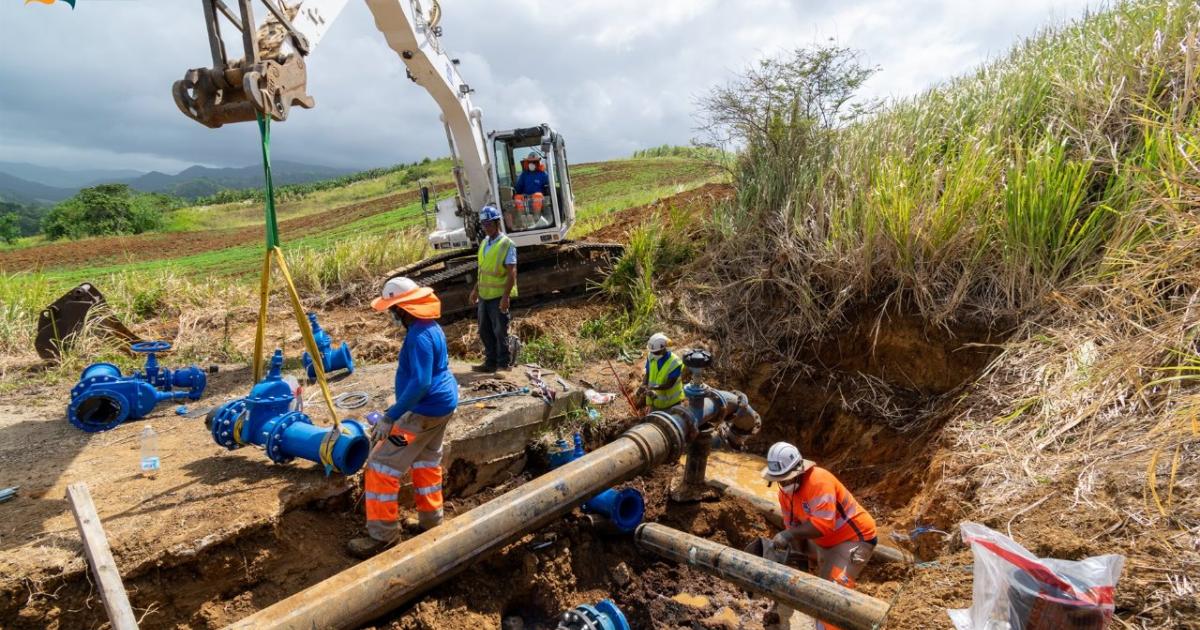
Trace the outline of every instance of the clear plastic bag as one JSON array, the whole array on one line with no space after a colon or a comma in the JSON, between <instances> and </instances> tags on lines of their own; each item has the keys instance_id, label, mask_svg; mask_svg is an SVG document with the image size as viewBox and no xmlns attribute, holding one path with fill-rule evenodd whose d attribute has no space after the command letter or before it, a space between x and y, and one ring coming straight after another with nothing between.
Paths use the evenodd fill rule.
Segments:
<instances>
[{"instance_id":1,"label":"clear plastic bag","mask_svg":"<svg viewBox=\"0 0 1200 630\"><path fill-rule=\"evenodd\" d=\"M1075 561L1037 558L1011 539L980 524L965 521L961 526L962 539L971 546L974 558L973 602L971 608L947 611L958 630L1102 630L1108 626L1114 610L1113 596L1124 562L1123 555L1105 555Z\"/></svg>"}]
</instances>

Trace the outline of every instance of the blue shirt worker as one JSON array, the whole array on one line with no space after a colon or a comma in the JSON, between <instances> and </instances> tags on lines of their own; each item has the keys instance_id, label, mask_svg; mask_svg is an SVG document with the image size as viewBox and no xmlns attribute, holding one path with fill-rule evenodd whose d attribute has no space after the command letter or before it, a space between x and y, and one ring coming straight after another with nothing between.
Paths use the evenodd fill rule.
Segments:
<instances>
[{"instance_id":1,"label":"blue shirt worker","mask_svg":"<svg viewBox=\"0 0 1200 630\"><path fill-rule=\"evenodd\" d=\"M645 380L643 384L646 394L646 404L652 410L665 410L684 402L683 379L682 380L683 362L668 349L670 341L664 333L656 333L648 339L647 348L650 355L646 364Z\"/></svg>"},{"instance_id":2,"label":"blue shirt worker","mask_svg":"<svg viewBox=\"0 0 1200 630\"><path fill-rule=\"evenodd\" d=\"M401 477L407 472L411 475L417 517L415 526L427 530L440 524L443 518L442 465L442 444L447 426L458 404L458 383L450 370L446 338L436 320L441 314L440 301L431 288L420 287L410 279L398 276L385 282L381 297L372 301L373 310L389 313L393 323L406 330L395 376L395 403L382 414L374 413L373 446L364 476L367 537L353 538L348 544L349 553L365 559L400 540L400 525L398 498Z\"/></svg>"},{"instance_id":3,"label":"blue shirt worker","mask_svg":"<svg viewBox=\"0 0 1200 630\"><path fill-rule=\"evenodd\" d=\"M479 335L484 347L484 363L472 367L472 371L489 373L509 369L516 358L510 355L508 340L508 328L510 321L510 299L517 296L516 246L508 237L500 232L501 213L495 206L487 205L480 210L480 220L486 237L480 244L477 259L478 277L470 297L471 303L477 305L477 319Z\"/></svg>"},{"instance_id":4,"label":"blue shirt worker","mask_svg":"<svg viewBox=\"0 0 1200 630\"><path fill-rule=\"evenodd\" d=\"M542 156L534 151L528 155L522 162L524 169L518 177L514 190L514 194L530 196L537 194L544 194L549 185L549 179L547 173L543 170L541 161Z\"/></svg>"}]
</instances>

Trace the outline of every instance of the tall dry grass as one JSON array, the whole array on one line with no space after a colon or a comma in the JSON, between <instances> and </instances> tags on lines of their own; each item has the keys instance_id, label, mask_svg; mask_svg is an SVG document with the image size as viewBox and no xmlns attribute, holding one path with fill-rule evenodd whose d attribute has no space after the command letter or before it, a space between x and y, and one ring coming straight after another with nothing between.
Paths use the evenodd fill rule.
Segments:
<instances>
[{"instance_id":1,"label":"tall dry grass","mask_svg":"<svg viewBox=\"0 0 1200 630\"><path fill-rule=\"evenodd\" d=\"M947 427L978 486L971 498L979 517L1011 514L1047 491L1064 500L1067 514L1093 513L1116 524L1089 539L1140 556L1144 540L1177 561L1159 574L1150 599L1124 615L1146 627L1177 627L1195 613L1200 521L1200 192L1200 116L1196 93L1200 69L1200 4L1177 0L1124 1L1070 24L1050 28L1015 47L1007 57L844 128L829 130L816 151L808 129L789 130L776 153L750 148L739 157L737 205L711 221L708 253L695 268L704 280L687 293L686 311L724 346L793 366L812 340L836 333L852 311L897 309L922 315L934 326L967 321L996 327L1009 335L999 357L959 401Z\"/></svg>"}]
</instances>

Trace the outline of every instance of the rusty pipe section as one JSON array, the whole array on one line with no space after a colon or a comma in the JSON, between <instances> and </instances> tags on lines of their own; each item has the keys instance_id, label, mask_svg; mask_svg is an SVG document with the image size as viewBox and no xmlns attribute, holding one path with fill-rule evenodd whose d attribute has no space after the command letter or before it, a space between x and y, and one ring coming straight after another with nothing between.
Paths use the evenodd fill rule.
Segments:
<instances>
[{"instance_id":1,"label":"rusty pipe section","mask_svg":"<svg viewBox=\"0 0 1200 630\"><path fill-rule=\"evenodd\" d=\"M467 567L482 556L499 549L558 518L602 490L680 456L688 433L687 419L665 412L655 412L611 443L554 470L452 520L400 544L229 626L238 629L290 628L308 630L312 628L357 628L391 611Z\"/></svg>"},{"instance_id":2,"label":"rusty pipe section","mask_svg":"<svg viewBox=\"0 0 1200 630\"><path fill-rule=\"evenodd\" d=\"M783 521L778 504L762 497L747 491L743 488L719 478L707 480L707 485L725 495L735 497L749 504L759 512L770 524L779 529L783 529ZM871 559L896 564L911 565L915 563L915 558L909 551L896 547L880 543L876 545Z\"/></svg>"},{"instance_id":3,"label":"rusty pipe section","mask_svg":"<svg viewBox=\"0 0 1200 630\"><path fill-rule=\"evenodd\" d=\"M752 591L762 594L805 614L849 630L869 630L882 627L890 606L885 602L790 567L655 523L647 523L638 527L635 534L636 543L641 548L678 562L687 564Z\"/></svg>"}]
</instances>

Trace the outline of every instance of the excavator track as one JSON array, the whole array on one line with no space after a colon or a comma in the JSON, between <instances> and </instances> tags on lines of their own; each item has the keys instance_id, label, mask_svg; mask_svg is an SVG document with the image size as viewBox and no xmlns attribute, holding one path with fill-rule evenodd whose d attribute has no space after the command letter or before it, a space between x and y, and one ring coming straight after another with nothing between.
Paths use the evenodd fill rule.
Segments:
<instances>
[{"instance_id":1,"label":"excavator track","mask_svg":"<svg viewBox=\"0 0 1200 630\"><path fill-rule=\"evenodd\" d=\"M620 244L567 241L556 245L543 245L521 248L518 252L518 282L519 296L512 304L513 308L527 307L550 300L581 294L594 287L603 279L607 268L623 253L624 246ZM470 292L476 280L476 258L473 250L459 250L441 254L397 270L388 275L388 279L398 276L406 276L423 286L434 288L442 302L442 322L447 323L469 316L475 308L469 303Z\"/></svg>"}]
</instances>

